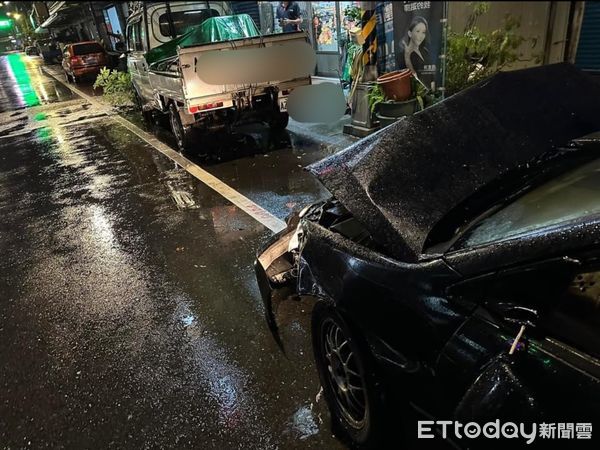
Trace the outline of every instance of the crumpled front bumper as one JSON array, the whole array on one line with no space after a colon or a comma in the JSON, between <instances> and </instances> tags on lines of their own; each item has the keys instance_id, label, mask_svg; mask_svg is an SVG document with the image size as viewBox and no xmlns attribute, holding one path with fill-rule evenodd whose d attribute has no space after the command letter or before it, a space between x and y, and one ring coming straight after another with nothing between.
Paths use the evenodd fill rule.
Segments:
<instances>
[{"instance_id":1,"label":"crumpled front bumper","mask_svg":"<svg viewBox=\"0 0 600 450\"><path fill-rule=\"evenodd\" d=\"M277 330L273 309L273 292L285 289L289 295L295 290L296 278L295 258L293 252L298 248L298 227L300 216L297 212L287 219L287 228L276 234L259 249L254 265L257 281L265 309L265 316L272 331Z\"/></svg>"}]
</instances>

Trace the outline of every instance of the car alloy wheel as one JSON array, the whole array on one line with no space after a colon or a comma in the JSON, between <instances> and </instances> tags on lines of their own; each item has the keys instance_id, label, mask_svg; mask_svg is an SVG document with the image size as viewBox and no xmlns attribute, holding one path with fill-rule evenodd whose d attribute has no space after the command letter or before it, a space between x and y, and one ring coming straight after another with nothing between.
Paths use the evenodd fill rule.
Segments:
<instances>
[{"instance_id":1,"label":"car alloy wheel","mask_svg":"<svg viewBox=\"0 0 600 450\"><path fill-rule=\"evenodd\" d=\"M349 345L349 339L341 328L333 319L327 319L322 325L321 331L323 335L321 339L323 350L327 363L328 380L334 394L339 409L348 423L356 429L363 428L367 415L367 409L365 398L364 380L357 363L356 356Z\"/></svg>"},{"instance_id":2,"label":"car alloy wheel","mask_svg":"<svg viewBox=\"0 0 600 450\"><path fill-rule=\"evenodd\" d=\"M377 368L365 342L355 327L348 323L334 305L321 299L316 303L312 313L311 329L314 357L324 396L330 410L334 432L344 440L361 448L379 448L386 436L386 428L387 418L383 386L380 381Z\"/></svg>"}]
</instances>

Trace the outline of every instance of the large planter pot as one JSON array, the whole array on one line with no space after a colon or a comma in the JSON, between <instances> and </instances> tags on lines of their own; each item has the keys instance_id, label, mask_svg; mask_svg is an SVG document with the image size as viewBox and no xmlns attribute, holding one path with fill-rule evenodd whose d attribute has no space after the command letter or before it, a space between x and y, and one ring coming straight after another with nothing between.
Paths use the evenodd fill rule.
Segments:
<instances>
[{"instance_id":1,"label":"large planter pot","mask_svg":"<svg viewBox=\"0 0 600 450\"><path fill-rule=\"evenodd\" d=\"M381 129L397 121L406 116L414 113L417 109L417 100L415 98L401 102L390 101L378 103L377 106L377 112L376 116L380 123Z\"/></svg>"},{"instance_id":2,"label":"large planter pot","mask_svg":"<svg viewBox=\"0 0 600 450\"><path fill-rule=\"evenodd\" d=\"M398 101L404 101L411 97L412 92L411 79L411 73L409 69L405 69L403 70L391 72L378 77L377 82L385 94L386 98Z\"/></svg>"},{"instance_id":3,"label":"large planter pot","mask_svg":"<svg viewBox=\"0 0 600 450\"><path fill-rule=\"evenodd\" d=\"M376 116L380 124L380 128L384 128L401 119L401 117L390 117L384 116L378 113L377 112Z\"/></svg>"},{"instance_id":4,"label":"large planter pot","mask_svg":"<svg viewBox=\"0 0 600 450\"><path fill-rule=\"evenodd\" d=\"M400 117L413 114L417 109L418 104L416 98L404 101L390 101L382 102L377 105L378 113L383 116L390 117Z\"/></svg>"}]
</instances>

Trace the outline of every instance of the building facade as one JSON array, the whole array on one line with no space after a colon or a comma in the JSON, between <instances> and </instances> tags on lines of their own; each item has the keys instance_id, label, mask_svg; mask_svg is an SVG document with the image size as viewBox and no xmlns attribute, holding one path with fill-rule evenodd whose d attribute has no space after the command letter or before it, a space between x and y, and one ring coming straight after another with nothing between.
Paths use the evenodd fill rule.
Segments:
<instances>
[{"instance_id":1,"label":"building facade","mask_svg":"<svg viewBox=\"0 0 600 450\"><path fill-rule=\"evenodd\" d=\"M117 51L118 43L124 41L125 22L128 11L127 2L76 2L57 1L53 2L33 2L30 14L30 20L37 33L42 36L46 35L61 43L66 43L90 40L94 40L102 43L108 51Z\"/></svg>"},{"instance_id":2,"label":"building facade","mask_svg":"<svg viewBox=\"0 0 600 450\"><path fill-rule=\"evenodd\" d=\"M399 17L409 11L418 11L443 5L443 14L433 14L429 25L432 30L462 30L472 7L471 2L383 2L329 1L318 2L298 1L302 19L301 29L307 32L317 56L316 75L342 78L349 46L355 42L355 36L351 31L357 27L356 11L366 11L377 16L376 34L377 64L380 73L396 70L402 66L401 46L406 37L406 24ZM478 27L486 32L499 27L506 13L522 19L519 31L527 40L520 50L523 57L509 68L515 69L541 64L569 61L581 68L596 73L600 72L600 2L543 1L539 2L491 2L489 12L479 19ZM91 2L44 1L32 3L28 14L32 28L41 36L50 37L62 43L97 39L110 52L119 53L119 43L124 42L125 24L128 13L128 2L113 2L97 1ZM264 34L282 32L276 16L278 1L239 1L230 3L235 13L247 13L253 18ZM433 36L436 42L436 71L443 62L444 36Z\"/></svg>"}]
</instances>

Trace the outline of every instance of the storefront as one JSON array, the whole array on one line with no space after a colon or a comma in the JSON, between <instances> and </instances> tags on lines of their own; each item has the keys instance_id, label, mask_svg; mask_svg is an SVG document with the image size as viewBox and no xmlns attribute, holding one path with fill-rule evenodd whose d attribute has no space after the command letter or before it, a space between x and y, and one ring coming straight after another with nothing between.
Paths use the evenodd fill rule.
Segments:
<instances>
[{"instance_id":1,"label":"storefront","mask_svg":"<svg viewBox=\"0 0 600 450\"><path fill-rule=\"evenodd\" d=\"M349 17L348 13L358 14L360 2L352 1L337 2L333 1L325 1L321 2L297 2L302 20L301 29L307 31L317 56L316 76L341 77L348 44L350 38L349 31L356 25L356 21ZM261 29L262 33L279 33L284 32L277 18L277 9L281 2L273 1L271 2L259 2Z\"/></svg>"},{"instance_id":2,"label":"storefront","mask_svg":"<svg viewBox=\"0 0 600 450\"><path fill-rule=\"evenodd\" d=\"M317 75L331 76L341 78L348 45L351 39L350 30L356 26L356 22L352 13L359 14L359 2L344 1L340 2L328 1L311 2L311 32L312 40L317 56Z\"/></svg>"},{"instance_id":3,"label":"storefront","mask_svg":"<svg viewBox=\"0 0 600 450\"><path fill-rule=\"evenodd\" d=\"M112 50L118 50L119 42L124 42L124 34L122 26L123 19L122 18L122 12L117 10L117 6L111 5L102 10L104 22L105 25L109 43Z\"/></svg>"}]
</instances>

